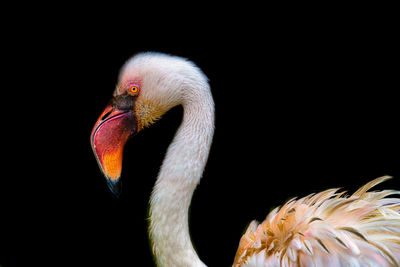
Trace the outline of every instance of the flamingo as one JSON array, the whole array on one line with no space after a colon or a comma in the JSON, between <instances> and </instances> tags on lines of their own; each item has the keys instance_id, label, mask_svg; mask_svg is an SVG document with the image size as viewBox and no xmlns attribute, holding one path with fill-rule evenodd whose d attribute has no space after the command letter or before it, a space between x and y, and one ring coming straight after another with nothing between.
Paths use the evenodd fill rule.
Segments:
<instances>
[{"instance_id":1,"label":"flamingo","mask_svg":"<svg viewBox=\"0 0 400 267\"><path fill-rule=\"evenodd\" d=\"M183 120L174 137L167 151L150 198L150 218L149 233L157 266L206 266L200 259L193 247L189 233L188 218L188 211L193 193L201 178L208 156L214 131L214 104L207 77L193 62L180 57L154 52L145 52L133 56L122 67L112 100L97 120L91 134L91 145L100 168L112 192L118 193L122 164L123 148L129 137L156 122L167 111L177 105L183 105ZM400 266L400 198L388 197L400 192L392 190L368 191L374 186L390 178L389 176L383 176L368 183L351 195L332 189L298 199L293 199L269 213L263 223L251 222L241 239L234 259L233 266L367 266Z\"/></svg>"}]
</instances>

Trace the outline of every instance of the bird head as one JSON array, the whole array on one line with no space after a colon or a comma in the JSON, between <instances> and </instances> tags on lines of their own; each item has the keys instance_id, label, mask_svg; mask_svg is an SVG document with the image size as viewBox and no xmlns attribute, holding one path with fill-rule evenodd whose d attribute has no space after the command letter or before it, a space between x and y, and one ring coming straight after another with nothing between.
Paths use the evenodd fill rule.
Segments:
<instances>
[{"instance_id":1,"label":"bird head","mask_svg":"<svg viewBox=\"0 0 400 267\"><path fill-rule=\"evenodd\" d=\"M187 85L199 82L207 83L205 76L193 63L182 58L158 53L149 53L137 54L127 61L122 68L111 100L99 117L93 128L90 139L92 148L100 168L106 179L110 190L115 194L119 194L120 188L120 179L122 166L123 148L129 137L154 123L167 111L176 105L184 104L186 95L190 92Z\"/></svg>"}]
</instances>

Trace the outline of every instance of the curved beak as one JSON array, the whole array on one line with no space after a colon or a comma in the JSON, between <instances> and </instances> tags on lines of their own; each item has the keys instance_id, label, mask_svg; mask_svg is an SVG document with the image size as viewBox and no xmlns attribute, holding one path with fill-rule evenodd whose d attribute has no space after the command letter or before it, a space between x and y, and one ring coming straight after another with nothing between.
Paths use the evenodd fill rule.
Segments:
<instances>
[{"instance_id":1,"label":"curved beak","mask_svg":"<svg viewBox=\"0 0 400 267\"><path fill-rule=\"evenodd\" d=\"M121 110L117 109L111 104L109 104L102 113L93 128L90 139L92 148L100 168L106 178L108 187L117 196L120 192L120 182L119 182L121 174L122 164L123 149L126 142L130 136L137 132L137 122L133 111Z\"/></svg>"}]
</instances>

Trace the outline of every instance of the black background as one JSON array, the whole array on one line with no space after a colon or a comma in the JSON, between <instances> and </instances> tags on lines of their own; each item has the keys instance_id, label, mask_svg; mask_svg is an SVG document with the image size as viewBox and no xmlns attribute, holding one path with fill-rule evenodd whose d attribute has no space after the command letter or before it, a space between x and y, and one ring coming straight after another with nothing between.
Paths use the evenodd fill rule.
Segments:
<instances>
[{"instance_id":1,"label":"black background","mask_svg":"<svg viewBox=\"0 0 400 267\"><path fill-rule=\"evenodd\" d=\"M19 58L11 68L11 89L4 92L8 105L3 114L4 130L7 159L4 163L5 174L1 182L2 227L0 240L2 244L0 265L9 266L26 259L35 264L57 266L67 262L75 265L108 262L113 266L154 266L147 234L147 216L149 196L165 152L181 120L182 108L178 107L168 112L157 124L141 132L129 141L125 148L122 175L122 195L116 199L108 191L90 147L89 138L92 127L111 97L121 65L131 56L142 51L157 51L185 57L195 62L209 78L216 107L216 128L210 155L202 180L193 197L190 216L190 228L192 239L201 259L209 266L228 266L232 263L241 234L252 219L263 220L269 211L292 197L301 196L333 187L342 187L353 191L373 178L388 174L396 178L377 188L399 188L400 168L398 116L399 112L398 51L397 31L394 27L394 16L372 9L367 12L358 9L331 14L324 12L307 15L271 17L271 13L244 16L239 12L226 19L215 16L217 22L205 26L209 14L195 17L187 13L173 25L165 24L166 19L156 22L154 16L126 16L127 10L120 10L116 19L108 16L111 11L100 14L90 9L80 12L69 12L60 19L56 13L33 25L26 24L22 37L15 33L17 51L9 53Z\"/></svg>"}]
</instances>

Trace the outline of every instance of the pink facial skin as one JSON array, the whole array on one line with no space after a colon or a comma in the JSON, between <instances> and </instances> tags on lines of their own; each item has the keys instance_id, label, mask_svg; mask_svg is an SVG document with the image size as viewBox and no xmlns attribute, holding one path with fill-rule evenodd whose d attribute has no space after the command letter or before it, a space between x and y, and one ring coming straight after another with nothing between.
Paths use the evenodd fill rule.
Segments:
<instances>
[{"instance_id":1,"label":"pink facial skin","mask_svg":"<svg viewBox=\"0 0 400 267\"><path fill-rule=\"evenodd\" d=\"M114 97L120 95L125 94L132 86L136 86L140 89L142 85L142 80L138 78L133 78L135 79L131 79L127 80L121 79L114 92Z\"/></svg>"}]
</instances>

